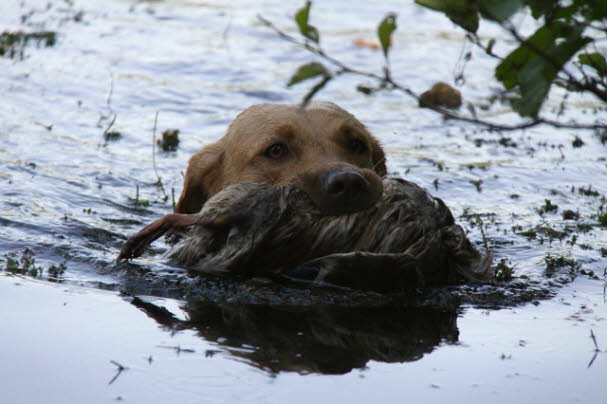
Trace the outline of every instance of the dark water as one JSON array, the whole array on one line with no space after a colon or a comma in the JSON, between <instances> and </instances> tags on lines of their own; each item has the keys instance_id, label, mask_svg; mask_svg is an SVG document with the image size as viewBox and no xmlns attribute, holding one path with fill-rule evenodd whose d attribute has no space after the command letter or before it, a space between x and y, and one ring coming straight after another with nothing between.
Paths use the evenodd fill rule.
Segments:
<instances>
[{"instance_id":1,"label":"dark water","mask_svg":"<svg viewBox=\"0 0 607 404\"><path fill-rule=\"evenodd\" d=\"M57 32L55 45L27 43L22 58L0 58L0 86L3 96L0 118L0 267L4 269L28 247L43 281L11 276L5 270L0 277L0 339L3 349L0 379L10 402L106 402L121 397L132 402L208 402L356 401L412 399L434 401L455 400L600 402L607 358L602 351L588 368L595 351L589 330L593 330L601 349L607 349L605 286L607 228L598 224L598 215L604 213L607 190L607 148L594 133L537 127L520 133L486 133L469 126L444 121L396 93L365 97L354 90L362 79L343 77L320 94L355 114L385 144L391 172L427 187L444 199L479 246L483 245L477 214L481 217L490 250L516 267L515 274L555 297L514 308L488 311L472 306L414 309L260 307L231 304L196 305L174 300L130 301L115 294L124 288L141 293L185 298L179 286L170 293L159 282L189 282L185 274L150 254L130 265L113 262L124 239L144 224L171 210L171 189L178 195L188 157L205 144L218 139L238 111L258 102L298 102L306 87L284 88L297 65L312 60L308 54L280 40L256 22L257 12L293 31L290 16L300 4L237 2L132 1L82 2L6 1L0 4L1 30ZM392 64L395 78L421 92L437 80L452 81L464 36L439 15L400 2L348 4L330 0L314 6L313 21L322 30L324 46L340 59L367 69L381 69L380 53L350 45L355 37L373 38L375 24L387 11L399 11L400 27L395 37ZM465 69L464 99L483 104L492 92L491 62L473 50L473 59ZM603 105L593 100L571 95L563 119L590 121L607 115ZM181 143L176 152L155 152L155 165L165 187L162 193L154 170L152 133L157 112L157 132L179 128ZM498 102L482 114L503 123L518 119ZM557 111L563 95L555 91L545 109L549 115ZM58 283L48 282L50 266L66 265ZM116 367L110 359L129 367L109 386ZM230 293L242 297L252 285L235 284ZM579 213L578 220L564 220L565 209ZM558 210L540 214L548 199ZM494 27L485 27L484 36L500 34ZM517 233L535 229L534 239ZM579 148L572 144L577 136L585 143ZM159 254L167 247L160 241L155 248ZM103 135L119 131L118 139Z\"/></svg>"}]
</instances>

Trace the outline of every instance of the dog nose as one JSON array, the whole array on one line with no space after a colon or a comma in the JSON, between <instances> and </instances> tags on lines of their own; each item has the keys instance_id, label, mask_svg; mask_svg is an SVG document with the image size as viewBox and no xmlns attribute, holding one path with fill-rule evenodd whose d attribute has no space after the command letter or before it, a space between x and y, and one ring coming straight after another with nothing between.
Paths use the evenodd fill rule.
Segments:
<instances>
[{"instance_id":1,"label":"dog nose","mask_svg":"<svg viewBox=\"0 0 607 404\"><path fill-rule=\"evenodd\" d=\"M326 191L327 197L337 202L347 203L348 202L354 202L369 191L369 184L362 174L356 171L350 170L342 170L338 171L332 171L327 174L325 182L326 182Z\"/></svg>"}]
</instances>

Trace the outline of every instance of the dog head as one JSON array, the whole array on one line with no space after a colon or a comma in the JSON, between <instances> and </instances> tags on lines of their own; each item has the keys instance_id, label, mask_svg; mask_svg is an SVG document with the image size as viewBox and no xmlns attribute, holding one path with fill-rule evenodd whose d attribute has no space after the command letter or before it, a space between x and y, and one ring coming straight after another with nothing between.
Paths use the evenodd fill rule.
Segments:
<instances>
[{"instance_id":1,"label":"dog head","mask_svg":"<svg viewBox=\"0 0 607 404\"><path fill-rule=\"evenodd\" d=\"M322 211L330 215L338 215L367 209L381 197L382 190L381 177L386 175L385 155L379 143L355 117L335 104L324 102L314 102L304 109L294 105L272 104L255 105L240 113L230 125L225 136L215 143L209 145L191 157L184 179L184 186L175 211L179 213L198 213L207 199L229 185L250 182L267 183L273 185L294 185L304 190Z\"/></svg>"}]
</instances>

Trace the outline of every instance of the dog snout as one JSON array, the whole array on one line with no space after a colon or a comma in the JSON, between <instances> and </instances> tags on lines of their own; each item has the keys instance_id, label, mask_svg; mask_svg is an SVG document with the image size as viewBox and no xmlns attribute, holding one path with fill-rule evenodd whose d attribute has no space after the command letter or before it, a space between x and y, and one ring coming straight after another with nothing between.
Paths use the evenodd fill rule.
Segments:
<instances>
[{"instance_id":1,"label":"dog snout","mask_svg":"<svg viewBox=\"0 0 607 404\"><path fill-rule=\"evenodd\" d=\"M350 170L346 171L330 171L326 176L325 181L326 197L336 201L337 202L351 202L355 201L368 192L369 184L360 172Z\"/></svg>"},{"instance_id":2,"label":"dog snout","mask_svg":"<svg viewBox=\"0 0 607 404\"><path fill-rule=\"evenodd\" d=\"M360 211L371 207L379 199L382 190L380 180L372 181L377 177L373 174L367 175L358 170L352 169L334 169L326 172L321 178L321 191L318 196L317 203L324 212L330 215L337 215L350 213Z\"/></svg>"}]
</instances>

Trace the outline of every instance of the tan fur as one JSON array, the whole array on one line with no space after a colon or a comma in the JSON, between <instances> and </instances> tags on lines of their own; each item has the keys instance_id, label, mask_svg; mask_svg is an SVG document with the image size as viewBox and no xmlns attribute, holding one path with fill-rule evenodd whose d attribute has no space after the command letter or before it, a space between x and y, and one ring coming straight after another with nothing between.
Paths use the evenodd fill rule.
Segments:
<instances>
[{"instance_id":1,"label":"tan fur","mask_svg":"<svg viewBox=\"0 0 607 404\"><path fill-rule=\"evenodd\" d=\"M273 104L261 104L252 106L239 114L230 125L225 135L215 143L207 146L191 157L184 179L184 185L175 213L198 213L206 200L231 184L255 182L276 185L298 184L314 198L319 175L333 168L358 170L370 183L382 185L379 178L386 175L385 156L379 143L355 117L335 104L324 102L313 102L304 110L295 105ZM268 147L277 143L286 144L290 151L289 157L277 160L267 158L264 154ZM352 139L358 139L366 146L365 153L356 153L348 147Z\"/></svg>"}]
</instances>

